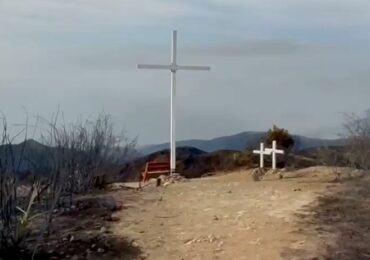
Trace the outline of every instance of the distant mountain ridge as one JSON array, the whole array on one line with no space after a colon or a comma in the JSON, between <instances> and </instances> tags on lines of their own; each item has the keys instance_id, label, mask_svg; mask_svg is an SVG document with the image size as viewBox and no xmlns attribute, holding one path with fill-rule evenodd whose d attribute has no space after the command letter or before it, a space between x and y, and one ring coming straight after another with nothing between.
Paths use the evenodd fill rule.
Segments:
<instances>
[{"instance_id":1,"label":"distant mountain ridge","mask_svg":"<svg viewBox=\"0 0 370 260\"><path fill-rule=\"evenodd\" d=\"M193 147L201 150L207 152L215 152L221 150L229 150L242 151L247 149L251 149L258 148L259 143L263 140L266 134L265 132L258 132L254 131L252 132L244 132L233 135L226 136L215 138L208 140L195 139L179 141L177 143L177 147ZM342 146L347 142L343 139L327 139L311 138L303 136L297 135L292 135L295 142L293 149L295 151L301 151L307 149L328 146ZM163 144L149 145L138 147L138 152L143 156L163 150L169 148L169 143L161 143Z\"/></svg>"}]
</instances>

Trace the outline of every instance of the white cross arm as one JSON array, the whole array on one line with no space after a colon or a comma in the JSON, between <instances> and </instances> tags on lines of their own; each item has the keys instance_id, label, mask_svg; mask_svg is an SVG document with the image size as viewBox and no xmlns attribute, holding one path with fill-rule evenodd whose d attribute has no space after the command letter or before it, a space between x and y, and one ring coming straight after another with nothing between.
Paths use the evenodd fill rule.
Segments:
<instances>
[{"instance_id":1,"label":"white cross arm","mask_svg":"<svg viewBox=\"0 0 370 260\"><path fill-rule=\"evenodd\" d=\"M138 69L151 69L166 70L170 70L172 68L171 65L157 65L143 64L139 64L138 67Z\"/></svg>"},{"instance_id":2,"label":"white cross arm","mask_svg":"<svg viewBox=\"0 0 370 260\"><path fill-rule=\"evenodd\" d=\"M261 152L260 150L253 150L253 153L256 154L261 154L270 155L271 153L271 151L267 151L269 150L267 148L266 150Z\"/></svg>"},{"instance_id":3,"label":"white cross arm","mask_svg":"<svg viewBox=\"0 0 370 260\"><path fill-rule=\"evenodd\" d=\"M265 150L270 153L275 152L277 154L284 154L284 151L282 150L275 150L270 148L266 148Z\"/></svg>"},{"instance_id":4,"label":"white cross arm","mask_svg":"<svg viewBox=\"0 0 370 260\"><path fill-rule=\"evenodd\" d=\"M210 67L206 66L195 66L179 65L175 68L177 68L177 70L192 70L205 71L209 71L210 69Z\"/></svg>"}]
</instances>

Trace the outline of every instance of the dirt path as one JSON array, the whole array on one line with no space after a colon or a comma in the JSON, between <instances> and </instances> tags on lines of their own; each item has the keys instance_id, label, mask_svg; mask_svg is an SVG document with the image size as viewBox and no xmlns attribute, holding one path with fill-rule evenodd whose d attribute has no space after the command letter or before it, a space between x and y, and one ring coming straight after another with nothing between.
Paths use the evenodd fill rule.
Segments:
<instances>
[{"instance_id":1,"label":"dirt path","mask_svg":"<svg viewBox=\"0 0 370 260\"><path fill-rule=\"evenodd\" d=\"M142 255L148 259L293 259L298 252L305 251L304 259L310 259L319 253L321 249L321 241L301 230L298 213L304 214L308 207L315 204L320 194L325 193L329 186L337 185L317 180L316 175L297 178L290 178L279 180L274 176L259 182L251 181L250 172L243 171L220 176L194 180L188 182L172 184L165 188L148 187L142 191L118 191L113 195L118 199L125 202L125 209L117 213L121 221L116 223L110 228L115 236L123 236L135 240L133 244L141 249Z\"/></svg>"}]
</instances>

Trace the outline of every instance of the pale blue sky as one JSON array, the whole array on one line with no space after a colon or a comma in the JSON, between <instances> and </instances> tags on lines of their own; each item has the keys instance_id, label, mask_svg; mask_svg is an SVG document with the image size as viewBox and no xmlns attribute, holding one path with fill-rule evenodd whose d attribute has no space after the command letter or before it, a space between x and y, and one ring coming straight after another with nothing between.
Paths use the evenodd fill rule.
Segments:
<instances>
[{"instance_id":1,"label":"pale blue sky","mask_svg":"<svg viewBox=\"0 0 370 260\"><path fill-rule=\"evenodd\" d=\"M140 71L135 68L137 63L169 63L171 29L179 30L179 63L212 66L211 72L180 72L178 78L178 139L209 138L250 130L266 130L274 124L290 129L292 133L323 137L335 137L343 118L341 112L361 113L370 107L370 49L370 0L265 0L186 0L0 0L0 110L4 112L12 124L24 123L23 105L31 116L40 115L47 118L61 106L67 121L74 121L79 117L89 117L103 111L111 115L118 127L124 127L132 137L138 134L140 144L164 142L169 138L169 73L157 71Z\"/></svg>"}]
</instances>

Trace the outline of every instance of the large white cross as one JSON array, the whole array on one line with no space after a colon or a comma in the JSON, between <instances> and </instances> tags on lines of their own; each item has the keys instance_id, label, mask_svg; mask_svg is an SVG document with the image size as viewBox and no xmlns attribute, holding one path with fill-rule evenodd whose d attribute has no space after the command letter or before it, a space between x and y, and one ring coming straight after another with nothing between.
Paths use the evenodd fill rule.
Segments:
<instances>
[{"instance_id":1,"label":"large white cross","mask_svg":"<svg viewBox=\"0 0 370 260\"><path fill-rule=\"evenodd\" d=\"M277 149L277 145L275 139L272 143L272 149L270 148L266 148L265 150L266 152L270 152L272 155L272 169L275 170L276 168L276 154L284 154L284 150L281 150Z\"/></svg>"},{"instance_id":2,"label":"large white cross","mask_svg":"<svg viewBox=\"0 0 370 260\"><path fill-rule=\"evenodd\" d=\"M210 70L210 67L202 66L182 66L177 64L177 31L173 31L172 34L171 62L169 65L145 65L139 64L138 67L140 69L148 69L171 70L171 92L170 121L170 161L171 173L174 173L176 170L176 132L175 134L176 126L175 122L176 112L176 104L175 100L176 88L176 72L179 70L189 70L206 71Z\"/></svg>"},{"instance_id":3,"label":"large white cross","mask_svg":"<svg viewBox=\"0 0 370 260\"><path fill-rule=\"evenodd\" d=\"M255 154L259 154L260 156L260 168L264 168L264 155L269 155L272 153L267 151L264 148L264 143L260 143L260 150L253 150L254 155Z\"/></svg>"}]
</instances>

